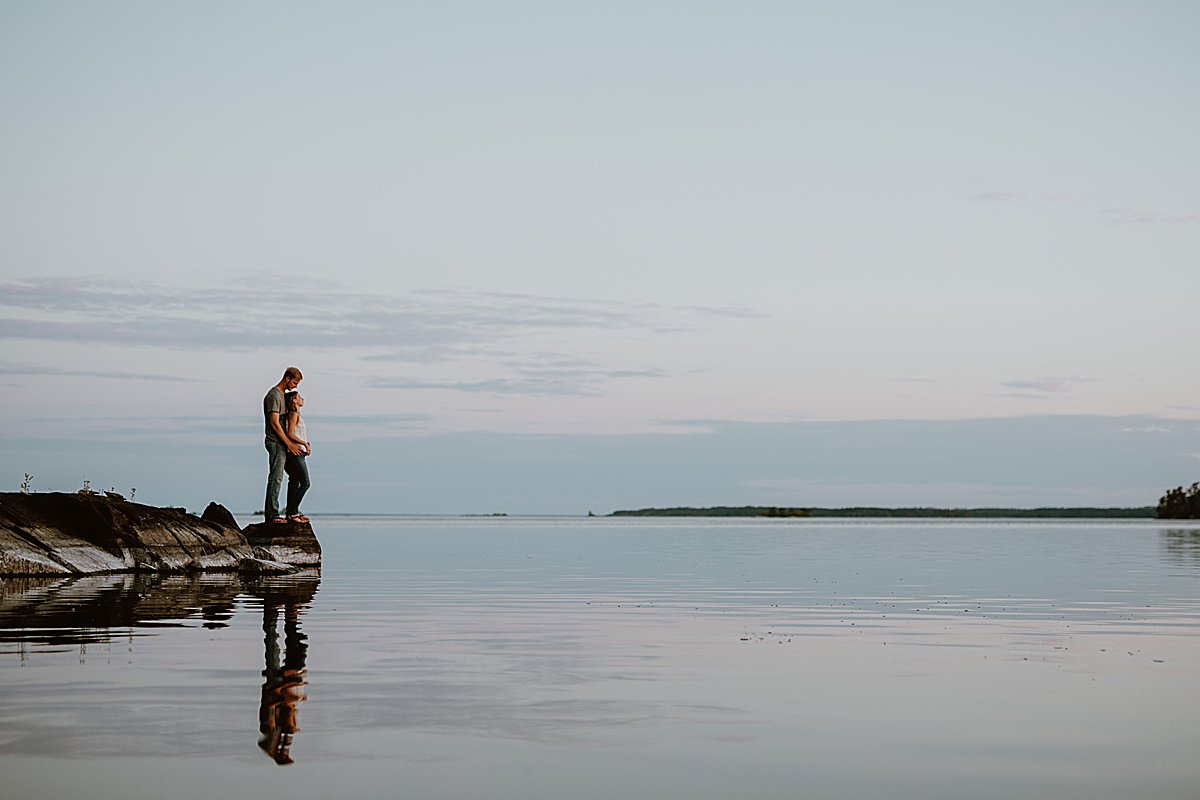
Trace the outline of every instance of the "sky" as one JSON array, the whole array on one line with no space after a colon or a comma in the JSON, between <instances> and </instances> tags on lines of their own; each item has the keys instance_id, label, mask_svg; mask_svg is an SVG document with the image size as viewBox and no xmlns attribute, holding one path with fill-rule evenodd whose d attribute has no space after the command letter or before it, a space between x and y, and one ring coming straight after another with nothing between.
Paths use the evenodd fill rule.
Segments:
<instances>
[{"instance_id":1,"label":"sky","mask_svg":"<svg viewBox=\"0 0 1200 800\"><path fill-rule=\"evenodd\" d=\"M1200 285L1199 5L1189 2L498 2L1 3L0 22L0 491L16 491L27 473L38 492L111 487L145 502L199 509L213 499L241 513L261 508L266 469L260 400L290 364L303 370L312 483L307 512L570 513L672 505L1153 505L1165 489L1200 480L1200 378L1192 363Z\"/></svg>"}]
</instances>

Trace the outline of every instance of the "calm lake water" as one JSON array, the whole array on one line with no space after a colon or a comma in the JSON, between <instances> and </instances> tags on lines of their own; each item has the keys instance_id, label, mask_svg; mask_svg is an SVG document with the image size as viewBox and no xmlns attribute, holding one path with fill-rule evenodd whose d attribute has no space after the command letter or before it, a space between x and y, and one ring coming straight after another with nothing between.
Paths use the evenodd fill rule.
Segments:
<instances>
[{"instance_id":1,"label":"calm lake water","mask_svg":"<svg viewBox=\"0 0 1200 800\"><path fill-rule=\"evenodd\" d=\"M16 798L609 798L1087 798L1196 800L1200 782L1200 525L1111 522L470 518L313 518L326 555L322 571L281 578L104 576L72 580L7 580L0 594L0 796Z\"/></svg>"}]
</instances>

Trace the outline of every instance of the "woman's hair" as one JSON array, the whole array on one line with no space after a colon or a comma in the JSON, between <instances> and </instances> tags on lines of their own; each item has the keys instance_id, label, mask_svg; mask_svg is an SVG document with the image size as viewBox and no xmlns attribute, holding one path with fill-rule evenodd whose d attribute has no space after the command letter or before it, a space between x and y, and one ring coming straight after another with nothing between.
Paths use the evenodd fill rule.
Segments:
<instances>
[{"instance_id":1,"label":"woman's hair","mask_svg":"<svg viewBox=\"0 0 1200 800\"><path fill-rule=\"evenodd\" d=\"M293 390L285 393L285 407L287 412L297 411L295 400L298 395L298 392Z\"/></svg>"}]
</instances>

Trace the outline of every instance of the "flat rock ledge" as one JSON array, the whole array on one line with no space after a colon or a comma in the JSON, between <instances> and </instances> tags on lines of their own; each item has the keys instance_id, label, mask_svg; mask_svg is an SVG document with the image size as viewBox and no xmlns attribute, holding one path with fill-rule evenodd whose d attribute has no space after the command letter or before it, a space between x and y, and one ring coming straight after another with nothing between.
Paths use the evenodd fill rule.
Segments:
<instances>
[{"instance_id":1,"label":"flat rock ledge","mask_svg":"<svg viewBox=\"0 0 1200 800\"><path fill-rule=\"evenodd\" d=\"M206 571L273 573L321 565L321 548L309 523L259 523L240 530L233 515L221 505L212 502L200 517L177 508L161 508L130 502L114 495L57 493L0 493L0 576L35 575L73 575L130 572L176 573Z\"/></svg>"}]
</instances>

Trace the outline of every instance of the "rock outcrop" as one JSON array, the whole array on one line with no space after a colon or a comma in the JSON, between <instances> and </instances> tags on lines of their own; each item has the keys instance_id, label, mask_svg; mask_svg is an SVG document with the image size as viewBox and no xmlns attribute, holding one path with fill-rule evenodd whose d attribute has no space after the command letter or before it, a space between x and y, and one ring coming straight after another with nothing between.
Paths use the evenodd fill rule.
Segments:
<instances>
[{"instance_id":1,"label":"rock outcrop","mask_svg":"<svg viewBox=\"0 0 1200 800\"><path fill-rule=\"evenodd\" d=\"M238 571L265 572L320 564L321 549L309 523L277 523L249 526L246 533L240 530L231 513L213 502L200 518L179 509L145 506L113 496L53 493L0 493L0 575L35 575L152 572Z\"/></svg>"}]
</instances>

